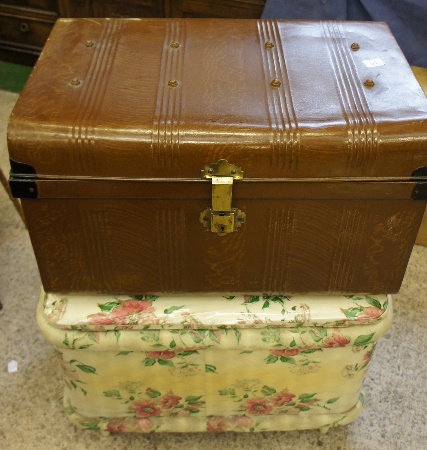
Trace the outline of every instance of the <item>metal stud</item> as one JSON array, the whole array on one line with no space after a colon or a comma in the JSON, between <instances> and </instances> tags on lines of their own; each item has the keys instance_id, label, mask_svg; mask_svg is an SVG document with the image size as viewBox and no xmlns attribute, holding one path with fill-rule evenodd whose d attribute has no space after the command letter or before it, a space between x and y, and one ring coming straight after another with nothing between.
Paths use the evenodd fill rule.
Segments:
<instances>
[{"instance_id":1,"label":"metal stud","mask_svg":"<svg viewBox=\"0 0 427 450\"><path fill-rule=\"evenodd\" d=\"M175 48L175 49L180 47L180 44L177 42L171 42L170 45L171 48Z\"/></svg>"},{"instance_id":2,"label":"metal stud","mask_svg":"<svg viewBox=\"0 0 427 450\"><path fill-rule=\"evenodd\" d=\"M274 44L272 42L268 41L265 43L265 48L269 49L274 48Z\"/></svg>"},{"instance_id":3,"label":"metal stud","mask_svg":"<svg viewBox=\"0 0 427 450\"><path fill-rule=\"evenodd\" d=\"M90 40L86 40L85 42L85 46L88 47L93 47L94 45L94 41Z\"/></svg>"},{"instance_id":4,"label":"metal stud","mask_svg":"<svg viewBox=\"0 0 427 450\"><path fill-rule=\"evenodd\" d=\"M177 87L178 85L178 81L173 79L171 80L169 80L168 85L168 86L173 87Z\"/></svg>"},{"instance_id":5,"label":"metal stud","mask_svg":"<svg viewBox=\"0 0 427 450\"><path fill-rule=\"evenodd\" d=\"M367 79L364 83L365 87L372 88L375 84L373 80L371 79Z\"/></svg>"},{"instance_id":6,"label":"metal stud","mask_svg":"<svg viewBox=\"0 0 427 450\"><path fill-rule=\"evenodd\" d=\"M350 50L356 51L360 49L360 48L359 44L355 42L356 43L352 43L350 47L352 49Z\"/></svg>"},{"instance_id":7,"label":"metal stud","mask_svg":"<svg viewBox=\"0 0 427 450\"><path fill-rule=\"evenodd\" d=\"M77 78L73 78L70 82L71 85L73 86L77 86L81 84L81 80L80 80Z\"/></svg>"},{"instance_id":8,"label":"metal stud","mask_svg":"<svg viewBox=\"0 0 427 450\"><path fill-rule=\"evenodd\" d=\"M281 86L281 82L277 79L273 79L270 84L272 84L270 85L274 88L277 88Z\"/></svg>"}]
</instances>

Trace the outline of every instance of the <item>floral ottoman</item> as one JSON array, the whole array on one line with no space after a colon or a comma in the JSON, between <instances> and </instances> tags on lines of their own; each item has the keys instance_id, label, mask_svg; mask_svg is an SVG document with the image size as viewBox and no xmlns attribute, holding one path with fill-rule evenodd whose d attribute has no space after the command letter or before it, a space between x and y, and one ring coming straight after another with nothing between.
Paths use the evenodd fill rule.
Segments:
<instances>
[{"instance_id":1,"label":"floral ottoman","mask_svg":"<svg viewBox=\"0 0 427 450\"><path fill-rule=\"evenodd\" d=\"M362 384L377 341L389 328L392 318L391 297L384 295L326 296L218 295L72 296L41 293L38 309L39 328L47 340L53 344L62 370L65 387L65 412L73 422L83 428L108 432L202 432L288 430L318 428L325 432L329 427L344 425L355 419L361 411L363 403Z\"/></svg>"}]
</instances>

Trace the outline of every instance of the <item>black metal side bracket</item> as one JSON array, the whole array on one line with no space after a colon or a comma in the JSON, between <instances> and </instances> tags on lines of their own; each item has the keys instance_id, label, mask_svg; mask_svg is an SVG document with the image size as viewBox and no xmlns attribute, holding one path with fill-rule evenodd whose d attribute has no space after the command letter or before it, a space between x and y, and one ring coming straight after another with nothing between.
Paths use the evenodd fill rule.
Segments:
<instances>
[{"instance_id":1,"label":"black metal side bracket","mask_svg":"<svg viewBox=\"0 0 427 450\"><path fill-rule=\"evenodd\" d=\"M27 164L17 162L11 159L10 162L11 168L9 180L10 191L14 198L38 198L38 193L37 186L35 181L38 177L36 172L34 168Z\"/></svg>"},{"instance_id":2,"label":"black metal side bracket","mask_svg":"<svg viewBox=\"0 0 427 450\"><path fill-rule=\"evenodd\" d=\"M411 177L411 181L416 182L416 184L412 192L412 200L427 200L427 166L422 166L417 169L412 173Z\"/></svg>"}]
</instances>

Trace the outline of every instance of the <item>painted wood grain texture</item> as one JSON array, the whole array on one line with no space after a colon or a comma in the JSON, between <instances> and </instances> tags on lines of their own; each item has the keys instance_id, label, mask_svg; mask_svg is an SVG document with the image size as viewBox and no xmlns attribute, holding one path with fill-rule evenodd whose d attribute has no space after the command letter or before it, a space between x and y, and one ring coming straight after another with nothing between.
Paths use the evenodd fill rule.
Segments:
<instances>
[{"instance_id":1,"label":"painted wood grain texture","mask_svg":"<svg viewBox=\"0 0 427 450\"><path fill-rule=\"evenodd\" d=\"M222 237L206 231L198 221L199 213L206 205L203 199L160 200L140 199L97 199L75 200L40 199L22 201L45 289L49 291L138 293L153 292L306 292L394 292L399 289L425 205L409 200L353 200L350 206L347 200L264 200L239 199L239 206L246 212L247 222L235 233Z\"/></svg>"}]
</instances>

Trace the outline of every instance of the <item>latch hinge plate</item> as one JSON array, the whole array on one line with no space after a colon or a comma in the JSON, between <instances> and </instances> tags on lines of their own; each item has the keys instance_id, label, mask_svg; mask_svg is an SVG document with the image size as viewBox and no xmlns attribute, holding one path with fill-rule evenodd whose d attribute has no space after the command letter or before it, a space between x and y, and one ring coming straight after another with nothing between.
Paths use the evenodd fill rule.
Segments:
<instances>
[{"instance_id":1,"label":"latch hinge plate","mask_svg":"<svg viewBox=\"0 0 427 450\"><path fill-rule=\"evenodd\" d=\"M246 221L246 214L237 208L232 207L232 189L234 180L243 180L243 171L238 167L223 159L216 163L206 166L201 172L201 177L205 179L210 179L212 183L212 207L206 209L200 213L200 222L210 231L222 236L236 231L239 226Z\"/></svg>"}]
</instances>

